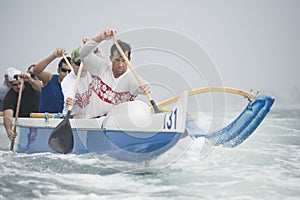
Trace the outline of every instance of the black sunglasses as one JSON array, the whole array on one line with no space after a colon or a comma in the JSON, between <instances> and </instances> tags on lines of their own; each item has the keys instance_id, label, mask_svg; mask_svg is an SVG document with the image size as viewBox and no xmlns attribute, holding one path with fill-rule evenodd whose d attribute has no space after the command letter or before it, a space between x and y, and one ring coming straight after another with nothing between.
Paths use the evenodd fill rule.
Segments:
<instances>
[{"instance_id":1,"label":"black sunglasses","mask_svg":"<svg viewBox=\"0 0 300 200\"><path fill-rule=\"evenodd\" d=\"M71 69L61 68L60 70L65 73L67 73L65 72L71 73Z\"/></svg>"},{"instance_id":2,"label":"black sunglasses","mask_svg":"<svg viewBox=\"0 0 300 200\"><path fill-rule=\"evenodd\" d=\"M81 60L79 60L76 62L73 61L75 65L80 66L81 62Z\"/></svg>"}]
</instances>

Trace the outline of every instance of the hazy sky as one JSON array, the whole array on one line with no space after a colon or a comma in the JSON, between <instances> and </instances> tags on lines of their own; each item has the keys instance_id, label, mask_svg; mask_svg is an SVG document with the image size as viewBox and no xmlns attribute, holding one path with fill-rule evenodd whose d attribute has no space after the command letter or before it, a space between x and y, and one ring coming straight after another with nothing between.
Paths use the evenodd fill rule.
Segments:
<instances>
[{"instance_id":1,"label":"hazy sky","mask_svg":"<svg viewBox=\"0 0 300 200\"><path fill-rule=\"evenodd\" d=\"M1 57L0 64L2 75L7 67L12 66L24 70L30 65L39 61L50 54L58 47L65 47L69 53L76 47L80 46L82 37L93 37L105 28L116 28L119 32L118 38L128 41L133 46L133 63L141 75L154 85L158 85L168 88L183 88L192 89L211 86L221 86L232 87L249 91L251 88L277 97L282 104L287 103L282 96L292 95L292 103L300 103L300 83L299 79L300 71L300 0L196 0L192 1L160 0L144 1L140 0L114 1L90 0L25 0L0 0L0 23L1 27L0 48ZM58 59L46 70L55 72ZM108 42L103 48L104 53L108 54L110 43Z\"/></svg>"}]
</instances>

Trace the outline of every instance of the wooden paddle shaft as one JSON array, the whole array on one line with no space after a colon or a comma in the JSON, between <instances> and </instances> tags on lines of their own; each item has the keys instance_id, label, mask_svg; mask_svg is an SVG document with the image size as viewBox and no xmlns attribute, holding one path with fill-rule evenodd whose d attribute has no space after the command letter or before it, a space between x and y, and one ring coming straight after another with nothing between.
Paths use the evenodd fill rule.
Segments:
<instances>
[{"instance_id":1,"label":"wooden paddle shaft","mask_svg":"<svg viewBox=\"0 0 300 200\"><path fill-rule=\"evenodd\" d=\"M13 132L16 133L17 123L20 109L22 94L24 85L24 81L25 80L21 79L21 83L19 91L17 104L16 109L15 116L15 120ZM14 138L11 142L10 150L13 151L14 149Z\"/></svg>"},{"instance_id":2,"label":"wooden paddle shaft","mask_svg":"<svg viewBox=\"0 0 300 200\"><path fill-rule=\"evenodd\" d=\"M72 66L66 56L63 54L63 57L69 67L74 71L73 67Z\"/></svg>"},{"instance_id":3,"label":"wooden paddle shaft","mask_svg":"<svg viewBox=\"0 0 300 200\"><path fill-rule=\"evenodd\" d=\"M76 80L74 88L72 98L74 102L75 100L75 98L77 90L79 83L82 70L83 66L83 62L81 62L77 73ZM73 106L74 105L72 105L68 107L68 110L71 111Z\"/></svg>"}]
</instances>

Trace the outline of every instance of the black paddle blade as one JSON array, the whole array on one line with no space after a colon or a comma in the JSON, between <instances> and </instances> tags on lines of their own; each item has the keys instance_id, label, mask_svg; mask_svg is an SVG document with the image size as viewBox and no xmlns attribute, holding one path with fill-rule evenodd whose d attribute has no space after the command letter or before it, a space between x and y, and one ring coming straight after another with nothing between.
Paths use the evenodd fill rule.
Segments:
<instances>
[{"instance_id":1,"label":"black paddle blade","mask_svg":"<svg viewBox=\"0 0 300 200\"><path fill-rule=\"evenodd\" d=\"M11 142L10 151L14 151L14 141L16 140L12 140Z\"/></svg>"},{"instance_id":2,"label":"black paddle blade","mask_svg":"<svg viewBox=\"0 0 300 200\"><path fill-rule=\"evenodd\" d=\"M69 112L64 119L52 132L49 138L48 142L48 146L55 151L60 153L67 154L71 152L73 148L74 142L73 134L69 119L69 114L70 116Z\"/></svg>"},{"instance_id":3,"label":"black paddle blade","mask_svg":"<svg viewBox=\"0 0 300 200\"><path fill-rule=\"evenodd\" d=\"M150 102L153 107L155 113L163 113L163 111L159 109L155 102L153 101L155 100L150 100Z\"/></svg>"}]
</instances>

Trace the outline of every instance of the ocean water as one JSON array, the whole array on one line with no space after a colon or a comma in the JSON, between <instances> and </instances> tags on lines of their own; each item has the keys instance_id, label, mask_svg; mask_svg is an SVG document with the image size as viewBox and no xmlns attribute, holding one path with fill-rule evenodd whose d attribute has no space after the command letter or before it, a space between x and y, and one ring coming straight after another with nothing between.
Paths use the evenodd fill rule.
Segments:
<instances>
[{"instance_id":1,"label":"ocean water","mask_svg":"<svg viewBox=\"0 0 300 200\"><path fill-rule=\"evenodd\" d=\"M6 151L0 151L0 199L111 199L144 199L178 199L182 200L197 199L241 199L245 200L256 199L300 199L300 110L272 110L254 133L242 144L234 148L215 147L209 149L206 153L200 152L199 147L200 141L187 142L188 148L178 152L178 159L173 162L163 162L164 158L159 162L134 164L116 163L104 157L99 157L92 155L62 155L45 153L37 154L19 154Z\"/></svg>"}]
</instances>

